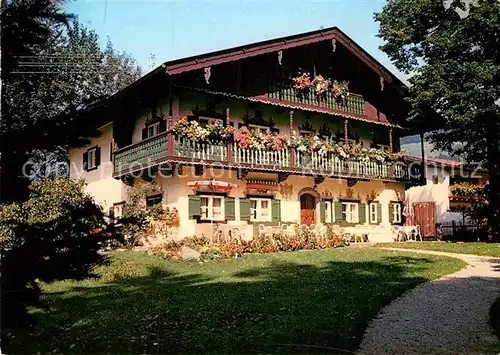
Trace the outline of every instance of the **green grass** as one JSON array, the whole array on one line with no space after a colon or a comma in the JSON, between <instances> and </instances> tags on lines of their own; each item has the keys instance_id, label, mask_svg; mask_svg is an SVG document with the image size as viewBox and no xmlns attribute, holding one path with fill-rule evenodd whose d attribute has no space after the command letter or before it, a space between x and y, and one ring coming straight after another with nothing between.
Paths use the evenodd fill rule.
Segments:
<instances>
[{"instance_id":1,"label":"green grass","mask_svg":"<svg viewBox=\"0 0 500 355\"><path fill-rule=\"evenodd\" d=\"M430 250L446 252L478 255L485 256L500 257L500 243L487 243L483 242L465 243L437 242L416 242L412 243L386 243L380 244L377 246L386 247L395 247L409 249L415 249Z\"/></svg>"},{"instance_id":2,"label":"green grass","mask_svg":"<svg viewBox=\"0 0 500 355\"><path fill-rule=\"evenodd\" d=\"M5 351L9 353L63 352L68 353L326 353L356 350L367 323L383 307L406 290L426 281L455 271L466 265L458 259L363 248L339 248L329 250L247 255L241 258L204 263L168 261L134 252L116 252L112 254L112 264L97 269L102 278L79 281L55 282L44 286L44 299L51 308L38 314L39 323L33 335L19 334Z\"/></svg>"}]
</instances>

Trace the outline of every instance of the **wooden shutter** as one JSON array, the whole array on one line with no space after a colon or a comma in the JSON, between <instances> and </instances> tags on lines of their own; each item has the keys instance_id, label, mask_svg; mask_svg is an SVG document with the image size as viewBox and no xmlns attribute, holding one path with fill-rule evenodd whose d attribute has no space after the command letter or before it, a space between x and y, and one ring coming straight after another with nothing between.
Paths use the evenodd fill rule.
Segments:
<instances>
[{"instance_id":1,"label":"wooden shutter","mask_svg":"<svg viewBox=\"0 0 500 355\"><path fill-rule=\"evenodd\" d=\"M320 201L320 221L321 223L325 223L325 215L326 205L325 201Z\"/></svg>"},{"instance_id":2,"label":"wooden shutter","mask_svg":"<svg viewBox=\"0 0 500 355\"><path fill-rule=\"evenodd\" d=\"M240 220L245 221L249 221L250 219L250 203L249 199L246 199L240 198Z\"/></svg>"},{"instance_id":3,"label":"wooden shutter","mask_svg":"<svg viewBox=\"0 0 500 355\"><path fill-rule=\"evenodd\" d=\"M189 218L191 219L195 219L200 217L201 208L200 201L200 196L189 196L188 208L189 210Z\"/></svg>"},{"instance_id":4,"label":"wooden shutter","mask_svg":"<svg viewBox=\"0 0 500 355\"><path fill-rule=\"evenodd\" d=\"M235 220L235 199L233 198L228 197L224 199L225 203L225 219L228 220Z\"/></svg>"},{"instance_id":5,"label":"wooden shutter","mask_svg":"<svg viewBox=\"0 0 500 355\"><path fill-rule=\"evenodd\" d=\"M146 139L147 137L147 127L146 127L142 129L142 140Z\"/></svg>"},{"instance_id":6,"label":"wooden shutter","mask_svg":"<svg viewBox=\"0 0 500 355\"><path fill-rule=\"evenodd\" d=\"M344 222L345 220L342 213L342 203L338 202L335 202L334 206L335 216L335 220L336 224L342 224L343 220Z\"/></svg>"},{"instance_id":7,"label":"wooden shutter","mask_svg":"<svg viewBox=\"0 0 500 355\"><path fill-rule=\"evenodd\" d=\"M96 169L100 164L101 160L101 149L98 145L96 148L95 157L95 165Z\"/></svg>"},{"instance_id":8,"label":"wooden shutter","mask_svg":"<svg viewBox=\"0 0 500 355\"><path fill-rule=\"evenodd\" d=\"M392 225L394 222L394 210L395 208L393 203L390 203L389 206L389 220Z\"/></svg>"},{"instance_id":9,"label":"wooden shutter","mask_svg":"<svg viewBox=\"0 0 500 355\"><path fill-rule=\"evenodd\" d=\"M359 219L359 223L362 224L364 224L366 221L366 204L364 203L360 203L358 206Z\"/></svg>"},{"instance_id":10,"label":"wooden shutter","mask_svg":"<svg viewBox=\"0 0 500 355\"><path fill-rule=\"evenodd\" d=\"M165 132L166 130L166 120L162 119L159 124L159 133Z\"/></svg>"},{"instance_id":11,"label":"wooden shutter","mask_svg":"<svg viewBox=\"0 0 500 355\"><path fill-rule=\"evenodd\" d=\"M381 223L382 221L382 205L379 203L378 202L376 207L377 211L377 223Z\"/></svg>"},{"instance_id":12,"label":"wooden shutter","mask_svg":"<svg viewBox=\"0 0 500 355\"><path fill-rule=\"evenodd\" d=\"M83 169L86 171L88 171L88 152L84 152L83 155Z\"/></svg>"},{"instance_id":13,"label":"wooden shutter","mask_svg":"<svg viewBox=\"0 0 500 355\"><path fill-rule=\"evenodd\" d=\"M273 225L278 225L281 220L281 201L279 200L274 199L271 201L271 205L272 221Z\"/></svg>"}]
</instances>

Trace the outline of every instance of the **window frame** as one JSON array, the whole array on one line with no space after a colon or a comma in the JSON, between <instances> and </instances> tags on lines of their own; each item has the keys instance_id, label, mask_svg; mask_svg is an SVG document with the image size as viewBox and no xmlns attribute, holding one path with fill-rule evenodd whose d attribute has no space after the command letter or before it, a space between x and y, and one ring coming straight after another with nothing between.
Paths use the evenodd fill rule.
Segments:
<instances>
[{"instance_id":1,"label":"window frame","mask_svg":"<svg viewBox=\"0 0 500 355\"><path fill-rule=\"evenodd\" d=\"M369 222L370 224L374 224L378 223L378 203L374 202L370 203L369 204ZM375 218L372 218L373 217Z\"/></svg>"},{"instance_id":2,"label":"window frame","mask_svg":"<svg viewBox=\"0 0 500 355\"><path fill-rule=\"evenodd\" d=\"M393 207L393 214L392 218L393 224L403 223L402 222L402 207L401 203L392 203ZM396 218L397 217L399 218Z\"/></svg>"},{"instance_id":3,"label":"window frame","mask_svg":"<svg viewBox=\"0 0 500 355\"><path fill-rule=\"evenodd\" d=\"M225 221L225 197L216 195L200 195L200 220L205 221ZM213 203L214 199L221 199L220 212L220 219L214 218L214 210ZM201 202L205 197L208 201L206 208L206 218L204 215L203 209L204 207Z\"/></svg>"},{"instance_id":4,"label":"window frame","mask_svg":"<svg viewBox=\"0 0 500 355\"><path fill-rule=\"evenodd\" d=\"M257 132L264 134L265 133L268 131L272 132L271 131L271 127L262 125L254 124L248 124L248 129L251 131L253 129Z\"/></svg>"},{"instance_id":5,"label":"window frame","mask_svg":"<svg viewBox=\"0 0 500 355\"><path fill-rule=\"evenodd\" d=\"M97 161L97 150L98 146L94 146L94 147L88 149L87 152L87 171L93 170L98 168ZM92 157L93 159L90 158Z\"/></svg>"},{"instance_id":6,"label":"window frame","mask_svg":"<svg viewBox=\"0 0 500 355\"><path fill-rule=\"evenodd\" d=\"M325 205L325 214L324 219L325 217L325 223L332 223L335 221L334 214L334 202L331 200L326 200L324 201Z\"/></svg>"},{"instance_id":7,"label":"window frame","mask_svg":"<svg viewBox=\"0 0 500 355\"><path fill-rule=\"evenodd\" d=\"M378 144L377 145L377 149L381 150L385 152L390 152L390 145Z\"/></svg>"},{"instance_id":8,"label":"window frame","mask_svg":"<svg viewBox=\"0 0 500 355\"><path fill-rule=\"evenodd\" d=\"M158 194L154 194L147 196L146 197L146 207L149 208L150 208L163 203L163 193L156 193ZM155 201L154 200L158 199L159 197L159 201L155 203L151 204L148 202L151 200Z\"/></svg>"},{"instance_id":9,"label":"window frame","mask_svg":"<svg viewBox=\"0 0 500 355\"><path fill-rule=\"evenodd\" d=\"M271 222L272 220L272 199L270 198L265 198L251 197L249 198L250 204L250 221L253 222ZM265 201L269 204L268 205L267 209L268 213L267 219L263 219L262 216L262 202ZM256 208L252 208L252 201L256 201ZM256 217L254 217L254 212L256 212Z\"/></svg>"},{"instance_id":10,"label":"window frame","mask_svg":"<svg viewBox=\"0 0 500 355\"><path fill-rule=\"evenodd\" d=\"M342 201L342 213L344 220L348 223L359 223L359 203L357 202L346 202ZM350 208L354 206L354 213ZM344 211L344 206L346 207ZM354 214L354 218L352 218L353 216ZM350 218L347 217L349 216Z\"/></svg>"},{"instance_id":11,"label":"window frame","mask_svg":"<svg viewBox=\"0 0 500 355\"><path fill-rule=\"evenodd\" d=\"M149 124L146 128L146 139L154 137L158 135L159 133L160 125L160 121ZM153 133L151 136L150 133L150 129L153 129Z\"/></svg>"}]
</instances>

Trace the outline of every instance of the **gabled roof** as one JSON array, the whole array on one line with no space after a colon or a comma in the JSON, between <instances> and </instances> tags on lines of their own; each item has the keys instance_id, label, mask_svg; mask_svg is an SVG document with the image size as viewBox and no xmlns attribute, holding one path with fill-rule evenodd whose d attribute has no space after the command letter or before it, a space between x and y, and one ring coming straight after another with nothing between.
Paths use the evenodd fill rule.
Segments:
<instances>
[{"instance_id":1,"label":"gabled roof","mask_svg":"<svg viewBox=\"0 0 500 355\"><path fill-rule=\"evenodd\" d=\"M337 27L328 28L264 41L236 47L165 62L133 83L112 95L109 99L116 99L143 85L148 85L149 82L155 78L167 75L168 76L203 68L210 66L238 60L259 55L327 40L335 40L343 45L379 75L388 83L394 83L399 88L405 86L405 84L362 48Z\"/></svg>"},{"instance_id":2,"label":"gabled roof","mask_svg":"<svg viewBox=\"0 0 500 355\"><path fill-rule=\"evenodd\" d=\"M399 79L337 27L332 27L324 29L269 40L208 53L171 61L163 64L168 74L173 75L210 66L238 60L263 54L270 53L327 40L332 40L334 39L343 45L389 83L394 82L401 85L405 85Z\"/></svg>"}]
</instances>

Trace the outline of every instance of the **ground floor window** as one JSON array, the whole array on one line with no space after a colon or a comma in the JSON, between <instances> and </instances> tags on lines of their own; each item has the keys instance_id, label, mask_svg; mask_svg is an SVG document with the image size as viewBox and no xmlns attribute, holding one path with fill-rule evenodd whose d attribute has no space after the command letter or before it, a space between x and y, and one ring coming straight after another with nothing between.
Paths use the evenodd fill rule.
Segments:
<instances>
[{"instance_id":1,"label":"ground floor window","mask_svg":"<svg viewBox=\"0 0 500 355\"><path fill-rule=\"evenodd\" d=\"M334 220L333 214L333 210L332 205L333 205L332 201L324 201L325 205L325 222L328 223L332 223Z\"/></svg>"},{"instance_id":2,"label":"ground floor window","mask_svg":"<svg viewBox=\"0 0 500 355\"><path fill-rule=\"evenodd\" d=\"M392 203L392 219L393 223L401 223L402 219L401 214L401 204L399 203Z\"/></svg>"},{"instance_id":3,"label":"ground floor window","mask_svg":"<svg viewBox=\"0 0 500 355\"><path fill-rule=\"evenodd\" d=\"M250 198L250 221L262 221L264 222L271 221L271 212L270 208L271 204L271 199L267 198Z\"/></svg>"},{"instance_id":4,"label":"ground floor window","mask_svg":"<svg viewBox=\"0 0 500 355\"><path fill-rule=\"evenodd\" d=\"M156 194L158 195L154 195L148 196L146 198L146 203L147 207L151 207L162 203L162 194Z\"/></svg>"},{"instance_id":5,"label":"ground floor window","mask_svg":"<svg viewBox=\"0 0 500 355\"><path fill-rule=\"evenodd\" d=\"M204 220L208 220L219 221L224 220L224 198L221 196L200 196L200 202L201 212L200 219Z\"/></svg>"},{"instance_id":6,"label":"ground floor window","mask_svg":"<svg viewBox=\"0 0 500 355\"><path fill-rule=\"evenodd\" d=\"M378 212L377 214L378 204L376 203L371 203L369 206L369 219L370 223L377 223L378 221Z\"/></svg>"},{"instance_id":7,"label":"ground floor window","mask_svg":"<svg viewBox=\"0 0 500 355\"><path fill-rule=\"evenodd\" d=\"M342 212L344 220L349 223L357 223L359 222L358 203L346 202L342 202Z\"/></svg>"}]
</instances>

